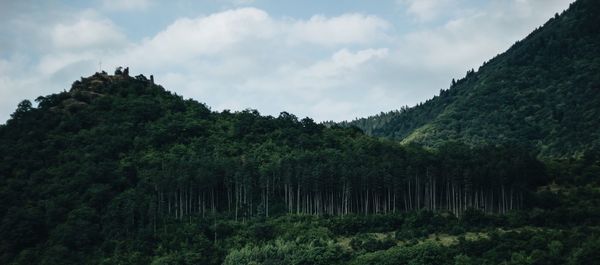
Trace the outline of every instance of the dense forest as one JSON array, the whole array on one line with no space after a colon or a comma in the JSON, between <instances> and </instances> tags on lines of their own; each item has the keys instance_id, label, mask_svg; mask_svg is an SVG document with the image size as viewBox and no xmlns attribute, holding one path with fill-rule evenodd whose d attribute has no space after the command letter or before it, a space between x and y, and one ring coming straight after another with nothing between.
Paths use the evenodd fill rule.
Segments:
<instances>
[{"instance_id":1,"label":"dense forest","mask_svg":"<svg viewBox=\"0 0 600 265\"><path fill-rule=\"evenodd\" d=\"M412 108L405 108L341 124L357 126L371 135L432 146L437 146L448 141L458 141L473 145L507 143L530 144L543 157L563 157L582 154L585 149L600 145L600 104L600 26L600 2L592 0L581 0L573 3L567 11L550 19L546 24L532 32L528 37L515 43L510 49L485 63L477 71L469 70L464 78L451 81L449 89L442 89L437 96Z\"/></svg>"},{"instance_id":2,"label":"dense forest","mask_svg":"<svg viewBox=\"0 0 600 265\"><path fill-rule=\"evenodd\" d=\"M457 215L472 207L486 213L501 213L525 207L528 192L547 181L544 165L525 150L516 147L486 146L474 148L458 143L450 143L435 151L372 138L355 129L338 127L330 128L315 123L309 118L299 119L286 112L277 117L261 116L256 110L212 112L205 105L171 94L143 76L133 77L119 69L114 75L99 73L75 82L70 91L37 98L38 107L33 107L31 102L23 101L5 126L0 128L2 161L2 209L3 223L2 252L7 256L50 239L72 213L83 214L77 222L91 222L92 217L102 221L96 232L103 235L124 235L145 229L160 230L173 220L184 221L218 215L235 221L289 214L327 216L361 214L382 214L422 210L450 212ZM33 213L36 218L28 222L20 219ZM29 233L32 237L22 238L23 233ZM16 222L21 229L13 229Z\"/></svg>"},{"instance_id":3,"label":"dense forest","mask_svg":"<svg viewBox=\"0 0 600 265\"><path fill-rule=\"evenodd\" d=\"M458 81L452 81L452 87L426 103L346 124L320 123L285 112L276 117L260 115L256 110L214 112L204 104L172 93L143 75L131 76L128 68L118 68L114 74L99 72L74 82L69 90L21 102L6 124L0 126L0 264L439 264L595 264L600 258L600 150L598 143L598 59L598 28L594 27L600 8L595 1L581 0L510 49Z\"/></svg>"},{"instance_id":4,"label":"dense forest","mask_svg":"<svg viewBox=\"0 0 600 265\"><path fill-rule=\"evenodd\" d=\"M593 229L574 232L569 240L588 238L596 241L600 194L596 188L600 171L600 151L587 151L581 159L539 161L527 147L492 145L474 147L450 141L434 149L369 137L357 129L335 126L328 128L307 118L299 119L286 112L277 117L261 116L256 110L212 112L204 105L168 92L143 76L132 77L120 69L113 75L99 73L75 82L70 91L37 98L37 108L29 101L21 102L9 121L0 127L1 179L0 185L1 215L0 234L1 262L5 264L221 264L347 264L377 264L422 258L424 252L447 264L455 259L477 261L478 250L462 250L474 241L519 240L528 243L521 233L536 233L523 225L537 225L575 258L590 258L596 246L565 243L556 227ZM498 261L531 256L514 256L513 250L504 249L504 254L489 259ZM443 238L431 241L430 236ZM587 206L578 201L585 198Z\"/></svg>"}]
</instances>

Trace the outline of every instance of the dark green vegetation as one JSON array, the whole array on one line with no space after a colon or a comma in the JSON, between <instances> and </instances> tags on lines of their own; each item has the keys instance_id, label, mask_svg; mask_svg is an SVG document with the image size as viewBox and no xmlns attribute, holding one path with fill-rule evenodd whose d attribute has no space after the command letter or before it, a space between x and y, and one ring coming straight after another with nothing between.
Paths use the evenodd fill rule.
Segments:
<instances>
[{"instance_id":1,"label":"dark green vegetation","mask_svg":"<svg viewBox=\"0 0 600 265\"><path fill-rule=\"evenodd\" d=\"M597 188L600 171L600 153L589 151L580 159L556 160L546 166L522 148L494 146L471 147L449 142L433 150L372 138L355 129L339 127L326 128L307 118L301 120L284 112L279 117L261 116L255 111L213 113L204 105L172 94L141 76L133 78L121 73L111 76L99 73L74 83L70 91L38 98L39 106L23 101L6 125L0 126L0 202L0 264L249 264L455 264L495 264L506 261L512 264L527 264L552 258L556 264L594 258L597 252L600 193ZM539 237L539 241L531 241L532 234Z\"/></svg>"},{"instance_id":2,"label":"dark green vegetation","mask_svg":"<svg viewBox=\"0 0 600 265\"><path fill-rule=\"evenodd\" d=\"M526 38L516 43L507 51L484 64L476 71L468 71L466 77L452 82L449 90L441 90L439 95L420 105L349 122L371 135L432 146L439 146L449 140L460 141L471 145L492 144L510 144L517 143L531 145L544 157L555 157L579 155L588 148L600 145L600 67L600 2L593 0L581 0L572 4L566 12L549 20L543 27L537 29Z\"/></svg>"},{"instance_id":3,"label":"dark green vegetation","mask_svg":"<svg viewBox=\"0 0 600 265\"><path fill-rule=\"evenodd\" d=\"M501 213L525 207L529 191L546 182L544 166L525 151L517 148L491 147L470 148L461 144L449 143L435 152L416 147L403 147L398 143L369 137L351 128L326 128L307 118L301 120L284 112L279 117L261 116L255 111L213 113L202 104L173 95L141 76L134 78L118 71L113 77L102 72L74 83L70 91L38 98L39 106L34 109L29 101L23 101L5 126L0 127L2 161L1 206L2 223L0 244L3 263L26 254L46 260L57 255L65 255L77 263L89 258L116 255L121 248L115 242L129 243L134 238L144 241L147 248L144 257L156 256L164 235L184 228L182 224L194 225L219 220L230 220L240 226L255 219L291 214L323 216L389 214L418 210L449 212L457 215L471 207L486 213ZM214 241L223 236L213 227Z\"/></svg>"},{"instance_id":4,"label":"dark green vegetation","mask_svg":"<svg viewBox=\"0 0 600 265\"><path fill-rule=\"evenodd\" d=\"M589 27L599 9L593 1L578 1L570 10L510 49L523 51L518 55L503 54L458 82L448 91L421 106L386 115L386 125L398 119L413 119L414 123L398 123L416 129L404 142L424 142L435 137L435 149L370 137L354 127L326 126L282 112L278 117L262 116L255 110L213 112L203 104L171 94L143 76L132 77L120 69L113 75L99 73L74 83L70 91L37 98L38 106L23 100L6 125L0 125L0 264L595 264L600 258L600 151L592 145L598 140L593 116L599 109L594 103L595 57L580 55L596 47L598 29ZM556 116L539 117L547 105L528 102L531 91L507 89L516 82L545 82L559 91L579 95L573 105L564 106L560 115L575 127L564 135L582 135L564 140L562 132L546 122ZM489 94L487 105L469 110L473 117L493 116L473 129L460 124L476 122L459 112L464 101L475 100L484 92ZM507 103L522 94L527 99L518 103L530 112L529 125L496 117L515 106ZM529 49L543 52L550 43L530 39L554 37L561 44L566 33L576 45L558 46L557 56L546 58ZM449 137L429 133L445 120L475 134ZM551 102L575 98L543 90L536 95ZM573 73L548 78L534 74L539 68L551 75L570 66ZM538 154L579 154L555 159L537 160ZM552 145L537 137L548 129L557 141ZM521 129L536 137L521 139ZM495 136L497 141L486 141L482 134ZM519 130L506 132L505 122ZM426 123L429 114L436 122Z\"/></svg>"}]
</instances>

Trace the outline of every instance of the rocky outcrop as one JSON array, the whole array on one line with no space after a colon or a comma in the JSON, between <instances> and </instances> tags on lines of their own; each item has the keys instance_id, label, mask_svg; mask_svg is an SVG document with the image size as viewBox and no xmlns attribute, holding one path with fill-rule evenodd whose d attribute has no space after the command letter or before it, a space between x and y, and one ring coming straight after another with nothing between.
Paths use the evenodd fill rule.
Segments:
<instances>
[{"instance_id":1,"label":"rocky outcrop","mask_svg":"<svg viewBox=\"0 0 600 265\"><path fill-rule=\"evenodd\" d=\"M125 68L119 67L115 70L114 75L109 75L106 71L97 72L93 75L88 77L83 77L73 83L68 93L69 97L61 102L61 105L53 110L64 110L68 112L73 112L81 109L98 97L102 97L114 90L110 89L117 83L129 80L147 83L148 87L154 85L152 74L149 79L141 74L134 77L130 77L128 67Z\"/></svg>"}]
</instances>

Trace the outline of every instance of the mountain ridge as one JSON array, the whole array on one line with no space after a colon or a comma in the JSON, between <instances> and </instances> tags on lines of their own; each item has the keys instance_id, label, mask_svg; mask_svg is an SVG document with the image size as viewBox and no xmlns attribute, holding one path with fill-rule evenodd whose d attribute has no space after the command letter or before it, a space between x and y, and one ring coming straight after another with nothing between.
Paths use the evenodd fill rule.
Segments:
<instances>
[{"instance_id":1,"label":"mountain ridge","mask_svg":"<svg viewBox=\"0 0 600 265\"><path fill-rule=\"evenodd\" d=\"M340 124L347 126L357 126L370 135L398 140L407 143L411 142L433 146L449 140L464 142L471 145L486 144L507 144L518 143L532 146L544 157L580 156L588 147L600 144L600 134L597 129L600 124L600 74L600 60L597 55L600 51L600 33L598 29L600 6L596 1L583 0L572 3L570 7L560 15L557 14L542 26L537 28L524 39L517 42L505 52L484 63L477 71L469 70L464 78L452 82L449 90L441 90L440 94L411 108L406 108Z\"/></svg>"}]
</instances>

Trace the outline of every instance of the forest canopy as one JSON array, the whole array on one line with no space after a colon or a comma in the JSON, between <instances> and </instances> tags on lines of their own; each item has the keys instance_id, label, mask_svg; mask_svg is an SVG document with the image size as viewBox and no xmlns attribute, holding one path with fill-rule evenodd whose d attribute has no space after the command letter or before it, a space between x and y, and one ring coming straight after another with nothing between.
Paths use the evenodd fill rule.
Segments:
<instances>
[{"instance_id":1,"label":"forest canopy","mask_svg":"<svg viewBox=\"0 0 600 265\"><path fill-rule=\"evenodd\" d=\"M369 137L357 129L338 127L328 128L308 118L300 119L284 111L278 117L262 116L255 110L212 112L204 105L171 93L141 76L135 78L119 72L114 75L99 73L75 82L70 91L37 98L38 107L23 100L6 125L0 127L2 162L1 205L3 260L7 261L23 250L52 242L68 248L90 247L110 239L126 237L147 230L156 233L172 222L219 216L242 221L257 217L280 216L286 214L308 214L320 216L397 213L418 210L449 212L457 216L471 208L487 213L502 213L525 207L530 190L548 181L544 165L526 150L515 147L485 146L474 148L458 143L449 143L436 150L432 150Z\"/></svg>"}]
</instances>

